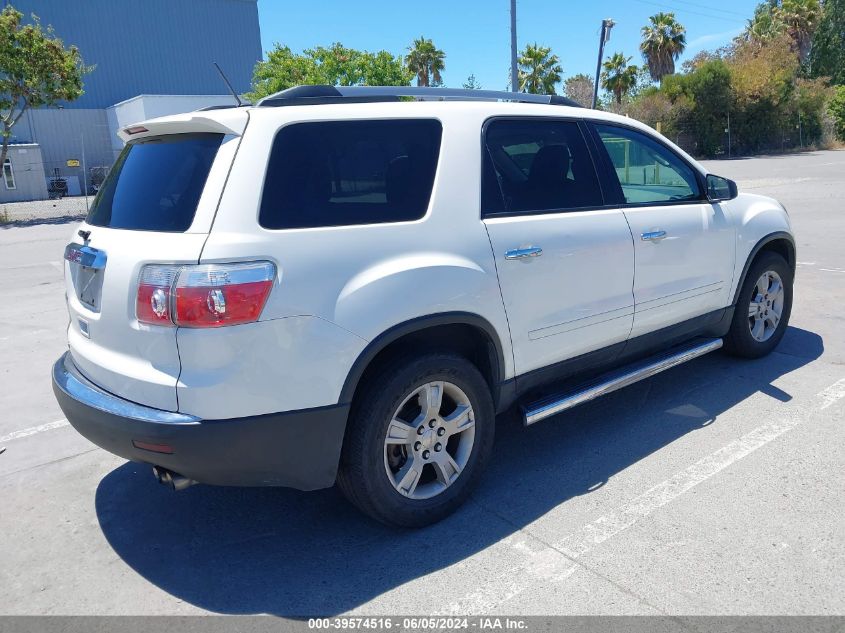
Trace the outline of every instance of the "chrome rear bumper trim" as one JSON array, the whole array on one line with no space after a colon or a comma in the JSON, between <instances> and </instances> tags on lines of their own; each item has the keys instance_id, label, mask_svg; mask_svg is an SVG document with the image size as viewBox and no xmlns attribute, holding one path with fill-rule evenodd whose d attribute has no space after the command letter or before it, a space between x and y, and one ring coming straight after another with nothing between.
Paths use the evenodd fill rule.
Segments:
<instances>
[{"instance_id":1,"label":"chrome rear bumper trim","mask_svg":"<svg viewBox=\"0 0 845 633\"><path fill-rule=\"evenodd\" d=\"M710 339L702 342L650 358L602 377L596 382L570 393L556 396L523 406L524 424L527 426L604 395L627 386L722 347L723 343L722 339Z\"/></svg>"},{"instance_id":2,"label":"chrome rear bumper trim","mask_svg":"<svg viewBox=\"0 0 845 633\"><path fill-rule=\"evenodd\" d=\"M123 399L102 389L83 376L73 362L70 352L66 352L60 360L55 363L53 370L53 379L56 386L69 397L83 404L98 410L123 418L147 422L176 425L193 424L198 424L201 419L194 416L152 408Z\"/></svg>"}]
</instances>

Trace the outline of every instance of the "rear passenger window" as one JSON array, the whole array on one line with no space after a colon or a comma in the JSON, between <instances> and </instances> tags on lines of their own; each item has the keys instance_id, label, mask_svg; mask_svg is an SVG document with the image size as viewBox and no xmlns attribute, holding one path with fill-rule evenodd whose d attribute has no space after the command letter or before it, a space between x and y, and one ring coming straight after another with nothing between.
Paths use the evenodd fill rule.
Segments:
<instances>
[{"instance_id":1,"label":"rear passenger window","mask_svg":"<svg viewBox=\"0 0 845 633\"><path fill-rule=\"evenodd\" d=\"M380 120L376 121L339 121L292 124L281 129L274 139L265 180L259 216L260 226L270 229L284 229L382 223L416 220L425 214L429 204L440 149L441 125L437 120Z\"/></svg>"},{"instance_id":2,"label":"rear passenger window","mask_svg":"<svg viewBox=\"0 0 845 633\"><path fill-rule=\"evenodd\" d=\"M546 120L515 120L503 119L493 121L486 126L482 182L482 210L485 215L500 213L556 212L603 205L603 199L594 167L588 148L577 123L568 121Z\"/></svg>"}]
</instances>

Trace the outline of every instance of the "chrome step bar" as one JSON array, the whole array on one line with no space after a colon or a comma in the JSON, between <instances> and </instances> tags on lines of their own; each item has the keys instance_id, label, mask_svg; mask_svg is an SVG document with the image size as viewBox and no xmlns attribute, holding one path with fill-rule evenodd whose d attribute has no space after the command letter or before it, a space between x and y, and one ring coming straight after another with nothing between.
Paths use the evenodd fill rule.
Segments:
<instances>
[{"instance_id":1,"label":"chrome step bar","mask_svg":"<svg viewBox=\"0 0 845 633\"><path fill-rule=\"evenodd\" d=\"M572 392L551 397L523 406L524 424L527 426L622 388L718 349L722 347L724 341L720 338L705 340L677 349L657 355L602 376L595 381Z\"/></svg>"}]
</instances>

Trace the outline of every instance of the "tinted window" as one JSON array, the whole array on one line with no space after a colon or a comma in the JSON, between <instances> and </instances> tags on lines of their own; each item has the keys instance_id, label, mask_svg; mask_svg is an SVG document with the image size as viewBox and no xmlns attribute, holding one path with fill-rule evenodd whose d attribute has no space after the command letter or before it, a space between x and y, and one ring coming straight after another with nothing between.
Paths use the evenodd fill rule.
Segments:
<instances>
[{"instance_id":1,"label":"tinted window","mask_svg":"<svg viewBox=\"0 0 845 633\"><path fill-rule=\"evenodd\" d=\"M421 218L428 208L440 148L441 124L434 120L384 120L380 121L343 121L294 124L281 129L274 140L265 180L259 218L261 226L271 229L316 227L408 221Z\"/></svg>"},{"instance_id":2,"label":"tinted window","mask_svg":"<svg viewBox=\"0 0 845 633\"><path fill-rule=\"evenodd\" d=\"M132 142L124 148L91 206L87 220L91 225L125 229L171 232L184 232L191 224L212 164L223 138L223 134L191 134L162 136Z\"/></svg>"},{"instance_id":3,"label":"tinted window","mask_svg":"<svg viewBox=\"0 0 845 633\"><path fill-rule=\"evenodd\" d=\"M601 206L603 201L595 171L587 146L576 122L545 120L494 120L486 127L484 164L482 178L482 209L484 213L554 211Z\"/></svg>"},{"instance_id":4,"label":"tinted window","mask_svg":"<svg viewBox=\"0 0 845 633\"><path fill-rule=\"evenodd\" d=\"M621 186L626 203L642 204L680 200L696 200L702 198L694 170L673 152L645 134L621 127L602 125L595 125L607 151Z\"/></svg>"}]
</instances>

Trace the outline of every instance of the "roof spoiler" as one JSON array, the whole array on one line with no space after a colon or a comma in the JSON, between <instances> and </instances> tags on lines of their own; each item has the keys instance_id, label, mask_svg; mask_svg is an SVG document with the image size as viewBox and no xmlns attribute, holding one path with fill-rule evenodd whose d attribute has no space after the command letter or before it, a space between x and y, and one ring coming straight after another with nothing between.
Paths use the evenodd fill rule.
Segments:
<instances>
[{"instance_id":1,"label":"roof spoiler","mask_svg":"<svg viewBox=\"0 0 845 633\"><path fill-rule=\"evenodd\" d=\"M307 85L293 87L268 96L260 100L256 105L260 107L274 107L296 105L307 105L349 103L388 102L406 99L421 101L430 100L443 101L447 100L466 101L506 101L522 103L533 103L581 107L578 103L570 99L555 95L545 95L499 91L403 86L347 86Z\"/></svg>"},{"instance_id":2,"label":"roof spoiler","mask_svg":"<svg viewBox=\"0 0 845 633\"><path fill-rule=\"evenodd\" d=\"M200 111L165 116L136 123L119 129L117 133L118 137L125 142L139 138L158 135L192 133L221 133L225 135L241 135L246 126L247 115L241 107L230 109L219 109L212 115L207 115Z\"/></svg>"}]
</instances>

